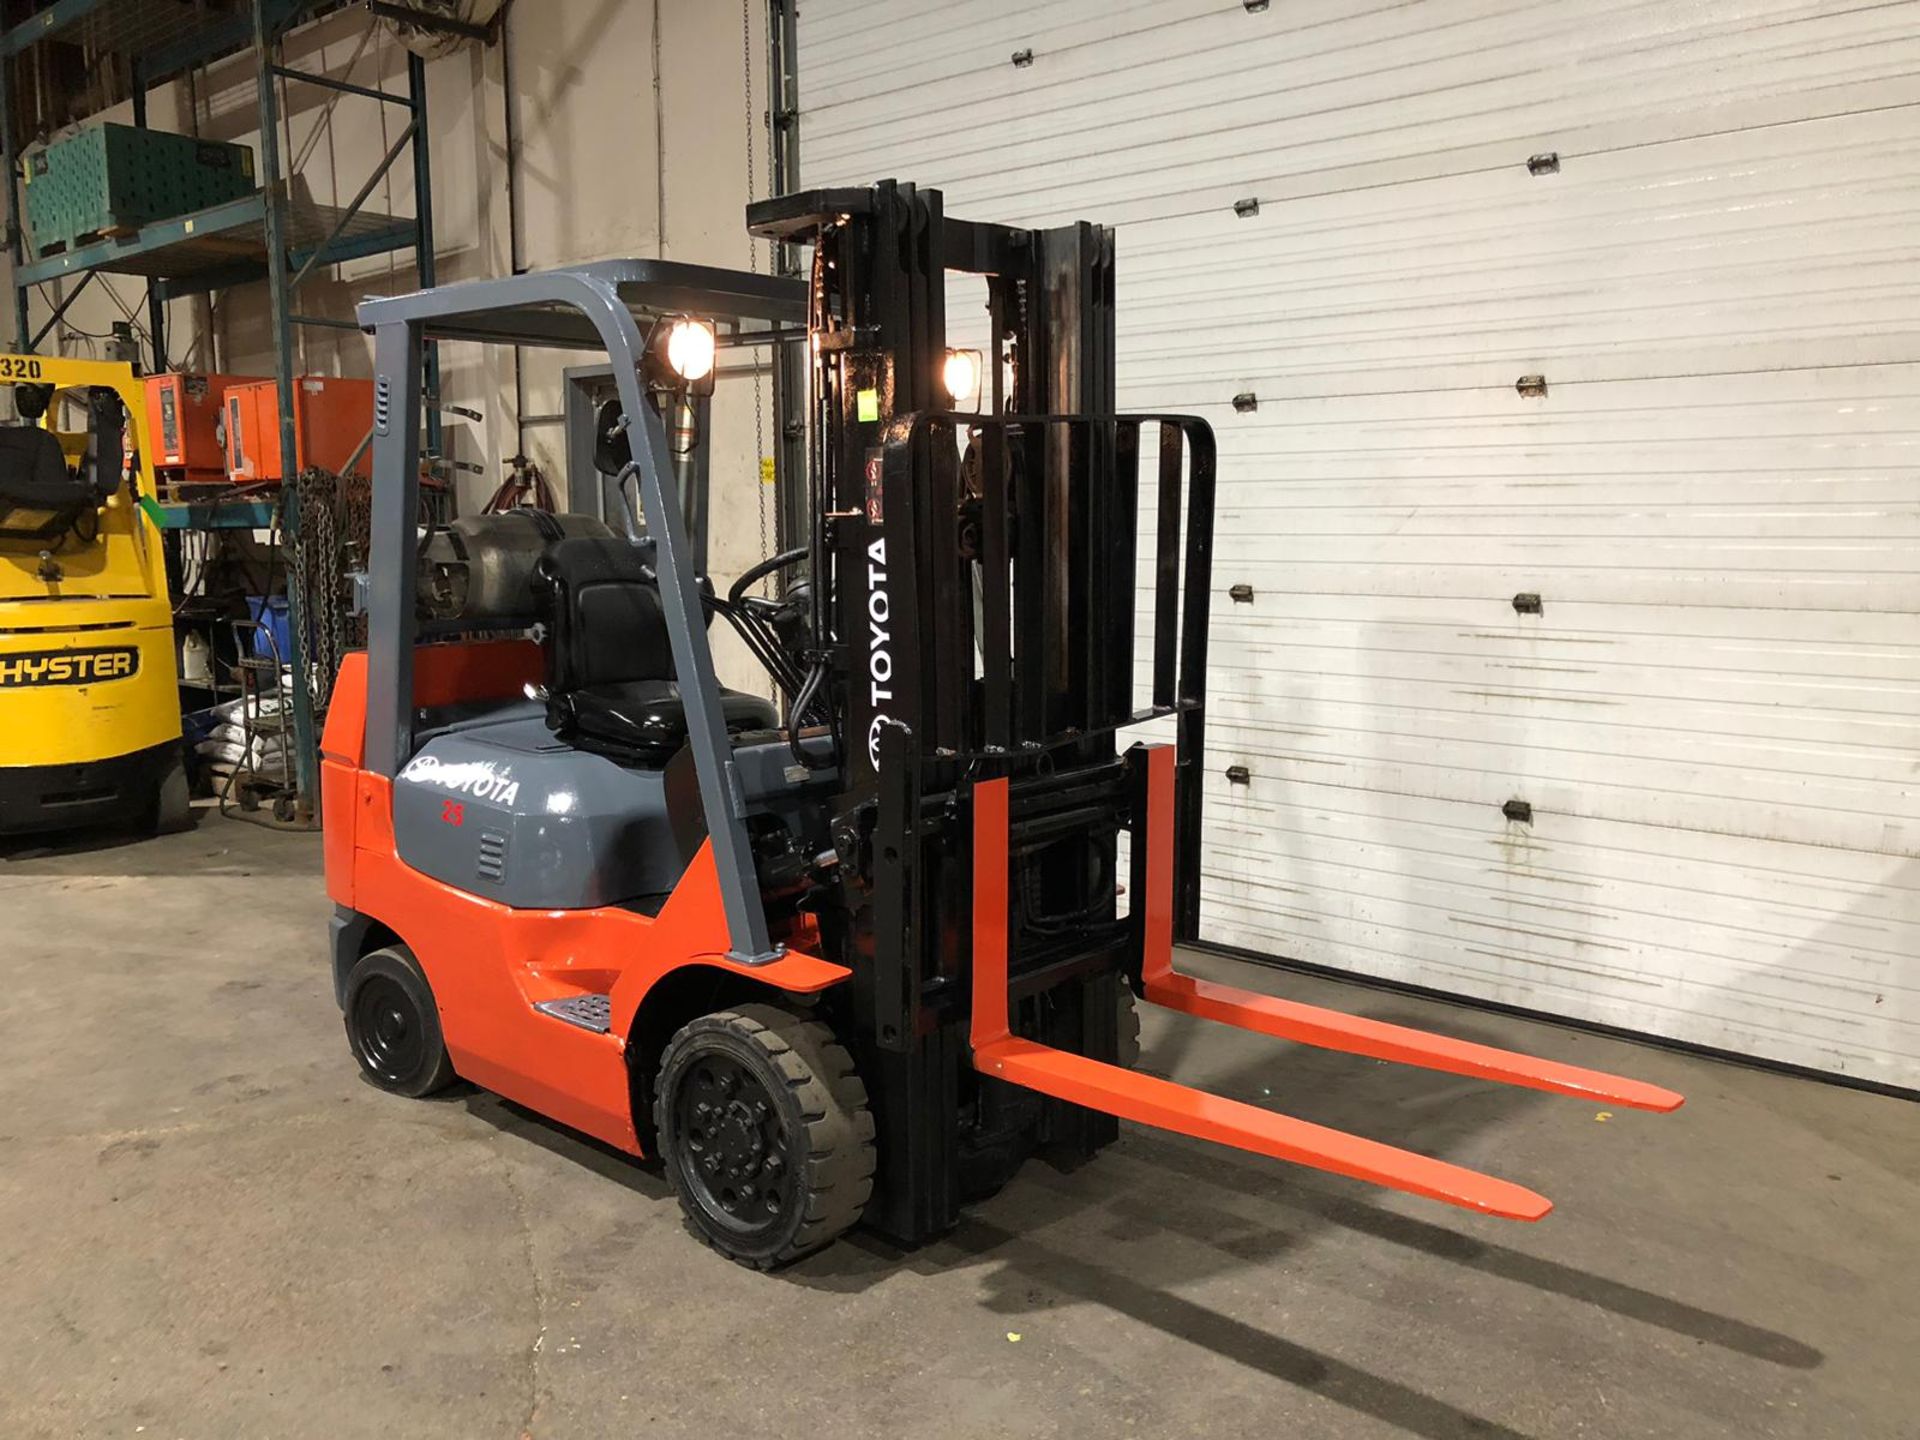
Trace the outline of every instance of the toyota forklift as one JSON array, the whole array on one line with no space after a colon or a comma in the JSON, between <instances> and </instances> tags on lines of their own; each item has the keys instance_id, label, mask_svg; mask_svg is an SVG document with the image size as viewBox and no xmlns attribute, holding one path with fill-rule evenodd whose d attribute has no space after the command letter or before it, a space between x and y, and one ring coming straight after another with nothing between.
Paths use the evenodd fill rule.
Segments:
<instances>
[{"instance_id":1,"label":"toyota forklift","mask_svg":"<svg viewBox=\"0 0 1920 1440\"><path fill-rule=\"evenodd\" d=\"M1034 1154L1083 1160L1115 1139L1122 1118L1514 1220L1539 1220L1550 1202L1523 1186L1137 1071L1136 1001L1298 1043L1659 1112L1682 1098L1653 1086L1222 985L1177 970L1174 945L1197 934L1215 440L1200 418L1115 412L1113 233L1091 223L1032 230L947 217L939 191L887 183L799 193L749 207L754 234L813 250L810 283L649 260L611 261L364 301L358 315L376 345L376 408L368 650L347 657L324 728L322 770L333 977L353 1054L375 1085L419 1097L461 1077L636 1156L658 1156L694 1233L735 1261L770 1269L822 1248L857 1223L906 1246L937 1237ZM448 338L597 350L609 357L618 397L599 416L595 464L608 518L514 510L423 535L417 526L423 344ZM700 572L679 476L718 351L749 345L799 350L807 382L783 419L806 436L807 534L719 594ZM991 348L975 356L949 350L944 309L950 271L983 277ZM777 704L717 683L709 626L731 626L766 670Z\"/></svg>"},{"instance_id":2,"label":"toyota forklift","mask_svg":"<svg viewBox=\"0 0 1920 1440\"><path fill-rule=\"evenodd\" d=\"M183 829L192 823L176 675L173 622L160 534L140 502L154 493L143 384L129 363L0 354L0 385L10 389L19 423L0 427L0 834L42 831L129 821L157 833Z\"/></svg>"}]
</instances>

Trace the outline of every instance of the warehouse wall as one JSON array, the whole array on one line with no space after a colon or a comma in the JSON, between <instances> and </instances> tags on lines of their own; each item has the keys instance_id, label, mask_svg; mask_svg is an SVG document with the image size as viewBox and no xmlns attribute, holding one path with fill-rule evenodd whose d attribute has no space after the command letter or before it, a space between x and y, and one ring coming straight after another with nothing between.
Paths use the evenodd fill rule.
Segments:
<instances>
[{"instance_id":1,"label":"warehouse wall","mask_svg":"<svg viewBox=\"0 0 1920 1440\"><path fill-rule=\"evenodd\" d=\"M944 189L948 215L1034 226L1090 219L1115 227L1119 407L1198 413L1219 438L1206 742L1202 934L1230 945L1912 1088L1920 1085L1920 792L1913 783L1920 672L1920 515L1912 478L1920 425L1920 287L1912 256L1920 174L1920 0L1858 7L1813 0L1454 0L1446 5L1317 0L1249 7L1232 0L886 0L808 0L800 12L801 166L807 185L857 184L888 174ZM953 287L949 324L974 324L979 302Z\"/></svg>"},{"instance_id":2,"label":"warehouse wall","mask_svg":"<svg viewBox=\"0 0 1920 1440\"><path fill-rule=\"evenodd\" d=\"M507 180L508 102L518 145L520 260L528 268L616 256L653 255L744 267L752 258L741 219L747 192L747 55L751 54L757 180L765 188L763 6L752 4L749 37L739 7L692 0L541 0L512 7L501 45L465 45L428 63L428 88L438 279L441 283L509 273L512 253ZM403 128L402 110L290 81L282 86L284 166L300 159L296 195L344 207ZM763 513L755 429L771 434L770 389L760 380L765 426L756 427L754 375L722 376L714 402L713 568L719 584L762 554ZM512 352L473 346L442 347L444 398L483 413L481 423L449 418L449 454L486 468L459 481L462 509L478 509L520 442ZM168 356L175 365L270 374L273 350L265 288L257 284L170 305ZM398 92L406 87L406 53L385 30L348 11L297 31L284 44L287 65ZM150 97L150 124L258 146L253 56L214 66L195 87L171 84ZM564 434L556 422L564 367L593 362L593 355L527 352L523 356L525 447L558 485L564 478ZM303 284L297 309L318 317L349 319L360 297L408 290L418 283L409 256L400 253L341 265ZM144 289L135 279L102 276L73 307L52 352L97 355L111 323L128 313L145 325ZM370 342L356 331L296 329L299 367L314 374L370 375ZM369 209L402 216L414 214L411 162L405 155L368 200ZM728 683L764 691L764 681L726 636L719 662ZM44 289L34 306L36 328L58 296ZM131 120L125 105L104 118Z\"/></svg>"}]
</instances>

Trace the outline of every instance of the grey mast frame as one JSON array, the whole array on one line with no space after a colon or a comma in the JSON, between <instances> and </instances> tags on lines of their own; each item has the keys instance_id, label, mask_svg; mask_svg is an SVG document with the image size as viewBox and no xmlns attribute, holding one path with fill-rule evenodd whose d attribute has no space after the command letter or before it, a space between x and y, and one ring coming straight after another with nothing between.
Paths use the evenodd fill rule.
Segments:
<instances>
[{"instance_id":1,"label":"grey mast frame","mask_svg":"<svg viewBox=\"0 0 1920 1440\"><path fill-rule=\"evenodd\" d=\"M762 964L781 953L771 943L745 823L744 794L726 731L713 660L662 419L641 390L639 368L646 341L637 315L680 315L805 327L807 287L793 280L655 260L613 260L364 300L357 309L360 325L374 336L376 377L369 605L369 682L364 741L367 769L394 778L413 753L413 679L423 346L428 339L462 339L511 345L604 350L627 421L647 529L654 543L654 562L727 921L731 958Z\"/></svg>"}]
</instances>

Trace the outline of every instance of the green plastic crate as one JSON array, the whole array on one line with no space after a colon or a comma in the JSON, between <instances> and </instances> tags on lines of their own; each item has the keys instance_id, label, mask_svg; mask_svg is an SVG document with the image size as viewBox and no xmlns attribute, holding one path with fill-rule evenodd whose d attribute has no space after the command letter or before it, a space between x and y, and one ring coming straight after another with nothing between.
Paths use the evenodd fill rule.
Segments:
<instances>
[{"instance_id":1,"label":"green plastic crate","mask_svg":"<svg viewBox=\"0 0 1920 1440\"><path fill-rule=\"evenodd\" d=\"M146 224L245 197L255 190L253 156L250 147L125 125L102 123L59 141L28 157L25 166L27 213L34 253L43 257L105 233L135 229Z\"/></svg>"}]
</instances>

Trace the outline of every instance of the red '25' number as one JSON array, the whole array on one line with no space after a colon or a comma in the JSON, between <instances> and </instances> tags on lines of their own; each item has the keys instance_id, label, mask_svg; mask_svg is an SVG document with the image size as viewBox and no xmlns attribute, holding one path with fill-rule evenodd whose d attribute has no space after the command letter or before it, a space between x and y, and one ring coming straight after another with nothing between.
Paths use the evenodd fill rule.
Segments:
<instances>
[{"instance_id":1,"label":"red '25' number","mask_svg":"<svg viewBox=\"0 0 1920 1440\"><path fill-rule=\"evenodd\" d=\"M464 826L464 804L453 800L444 800L440 819L443 823L455 826Z\"/></svg>"}]
</instances>

